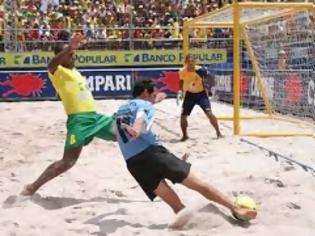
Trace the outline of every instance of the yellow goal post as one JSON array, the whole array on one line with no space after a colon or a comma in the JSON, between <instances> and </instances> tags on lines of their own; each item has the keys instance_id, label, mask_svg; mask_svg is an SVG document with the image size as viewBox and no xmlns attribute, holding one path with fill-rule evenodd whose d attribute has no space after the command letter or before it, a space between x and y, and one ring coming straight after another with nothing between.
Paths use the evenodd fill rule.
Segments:
<instances>
[{"instance_id":1,"label":"yellow goal post","mask_svg":"<svg viewBox=\"0 0 315 236\"><path fill-rule=\"evenodd\" d=\"M314 19L314 4L309 2L279 3L255 2L240 2L234 1L234 2L219 9L205 14L184 22L183 29L183 53L184 57L190 53L191 39L191 30L195 28L216 29L223 28L232 30L233 64L231 78L233 85L231 99L233 103L233 114L229 116L222 116L218 119L229 120L233 120L233 131L235 135L240 135L262 137L276 137L303 136L314 137L315 125L314 127L315 114L312 118L311 109L315 110L315 95L314 97L314 108L304 107L295 109L292 99L299 96L286 87L281 87L278 90L274 87L276 82L269 86L274 90L274 94L287 91L293 98L282 98L289 101L279 101L286 105L285 109L291 111L298 110L292 115L280 114L284 109L282 107L275 109L276 105L268 93L268 87L265 77L271 77L275 81L284 74L292 77L291 69L281 71L273 68L276 62L270 63L268 62L274 59L269 59L266 52L262 52L256 44L268 45L272 43L267 34L265 29L268 25L271 30L273 25L280 25L284 22L289 29L289 21L292 21L292 16L301 13L303 17L307 14L310 18ZM244 115L240 114L241 92L241 74L242 66L241 64L242 50L246 50L256 82L259 89L259 95L262 99L264 104L264 112L257 115ZM298 126L306 127L293 132L287 130L283 131L271 131L263 132L259 131L247 132L241 129L241 120L250 120L253 119L269 119L294 123ZM304 44L301 46L295 46L295 37L287 37L292 41L284 42L276 38L275 45L270 51L280 51L280 46L286 46L287 50L292 49L292 51L306 47L311 51L312 43ZM310 69L295 69L307 74L307 77L300 75L304 82L312 79L314 76ZM296 34L296 42L299 36L306 32L293 32L292 30L291 34ZM292 58L294 64L293 68L297 68L298 58ZM303 24L300 17L295 19L295 24ZM283 28L274 34L281 38ZM303 122L302 123L298 113L302 111ZM307 37L313 37L314 42L314 33L308 33ZM257 36L260 32L262 36ZM303 95L307 92L303 90Z\"/></svg>"}]
</instances>

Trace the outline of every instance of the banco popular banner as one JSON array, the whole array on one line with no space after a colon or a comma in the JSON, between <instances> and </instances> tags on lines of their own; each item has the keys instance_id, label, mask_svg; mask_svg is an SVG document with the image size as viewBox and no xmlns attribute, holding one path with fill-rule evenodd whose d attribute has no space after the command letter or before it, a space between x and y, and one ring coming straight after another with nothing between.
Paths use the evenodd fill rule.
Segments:
<instances>
[{"instance_id":1,"label":"banco popular banner","mask_svg":"<svg viewBox=\"0 0 315 236\"><path fill-rule=\"evenodd\" d=\"M169 65L167 66L181 65L183 62L183 53L179 50L148 50L140 51L136 50L132 51L110 51L106 50L102 51L79 51L76 52L76 67L99 67L140 66ZM11 68L45 68L53 56L53 52L32 52L30 53L0 53L0 70ZM225 49L205 49L201 50L191 50L190 53L194 55L200 64L217 64L225 63L227 60L227 53Z\"/></svg>"}]
</instances>

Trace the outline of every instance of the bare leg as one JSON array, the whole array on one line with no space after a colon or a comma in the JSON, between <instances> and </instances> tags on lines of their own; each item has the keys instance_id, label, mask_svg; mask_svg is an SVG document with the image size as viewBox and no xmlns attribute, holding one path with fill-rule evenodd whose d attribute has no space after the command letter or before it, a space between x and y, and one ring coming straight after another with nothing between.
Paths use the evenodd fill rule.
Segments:
<instances>
[{"instance_id":1,"label":"bare leg","mask_svg":"<svg viewBox=\"0 0 315 236\"><path fill-rule=\"evenodd\" d=\"M82 148L82 146L80 147L64 151L64 155L62 159L53 163L47 167L47 168L39 177L36 181L31 184L25 186L23 192L22 190L21 195L28 196L32 195L43 185L47 182L68 170L69 169L75 164L81 152Z\"/></svg>"},{"instance_id":2,"label":"bare leg","mask_svg":"<svg viewBox=\"0 0 315 236\"><path fill-rule=\"evenodd\" d=\"M219 127L217 119L213 113L211 112L207 112L206 114L211 124L214 128L216 132L217 138L219 138L223 137L219 129Z\"/></svg>"},{"instance_id":3,"label":"bare leg","mask_svg":"<svg viewBox=\"0 0 315 236\"><path fill-rule=\"evenodd\" d=\"M175 213L177 213L185 207L174 190L164 181L166 180L162 180L158 186L154 191L154 193L158 196L172 208Z\"/></svg>"},{"instance_id":4,"label":"bare leg","mask_svg":"<svg viewBox=\"0 0 315 236\"><path fill-rule=\"evenodd\" d=\"M243 208L241 208L233 203L231 200L216 189L204 181L200 179L190 172L188 176L182 183L182 184L189 188L198 192L208 199L224 206L231 210L232 213L236 213L238 215L253 219L256 217L257 213L255 210L251 210Z\"/></svg>"},{"instance_id":5,"label":"bare leg","mask_svg":"<svg viewBox=\"0 0 315 236\"><path fill-rule=\"evenodd\" d=\"M183 115L181 115L180 122L182 133L183 137L182 135L181 141L184 141L188 139L187 133L187 129L188 125L187 116Z\"/></svg>"}]
</instances>

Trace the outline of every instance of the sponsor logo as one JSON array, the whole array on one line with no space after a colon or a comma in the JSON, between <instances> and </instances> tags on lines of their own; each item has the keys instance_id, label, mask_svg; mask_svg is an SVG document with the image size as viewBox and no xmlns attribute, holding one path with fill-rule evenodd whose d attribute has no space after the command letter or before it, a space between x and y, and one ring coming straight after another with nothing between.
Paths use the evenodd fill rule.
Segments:
<instances>
[{"instance_id":1,"label":"sponsor logo","mask_svg":"<svg viewBox=\"0 0 315 236\"><path fill-rule=\"evenodd\" d=\"M131 75L128 75L116 74L114 75L93 75L87 76L87 81L89 88L92 92L109 91L130 91L131 89Z\"/></svg>"},{"instance_id":2,"label":"sponsor logo","mask_svg":"<svg viewBox=\"0 0 315 236\"><path fill-rule=\"evenodd\" d=\"M40 96L42 92L43 88L45 88L45 81L37 74L28 73L24 74L10 74L8 79L3 82L0 82L0 86L7 87L6 92L2 93L2 97L7 97L11 95L11 94L15 94L23 97L36 96Z\"/></svg>"}]
</instances>

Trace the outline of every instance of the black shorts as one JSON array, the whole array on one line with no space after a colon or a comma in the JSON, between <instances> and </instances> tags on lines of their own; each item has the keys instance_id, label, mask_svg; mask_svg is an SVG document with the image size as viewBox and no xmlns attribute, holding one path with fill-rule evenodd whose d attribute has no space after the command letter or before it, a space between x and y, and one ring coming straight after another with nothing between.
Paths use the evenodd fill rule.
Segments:
<instances>
[{"instance_id":1,"label":"black shorts","mask_svg":"<svg viewBox=\"0 0 315 236\"><path fill-rule=\"evenodd\" d=\"M211 108L210 101L206 92L204 91L203 91L199 93L192 93L187 91L183 102L182 111L182 115L187 116L189 116L191 113L195 105L199 105L201 107L204 112L211 112Z\"/></svg>"},{"instance_id":2,"label":"black shorts","mask_svg":"<svg viewBox=\"0 0 315 236\"><path fill-rule=\"evenodd\" d=\"M149 197L152 202L157 195L153 192L158 186L162 179L168 179L174 183L181 183L188 175L190 170L191 164L188 163L178 158L162 146L151 146L140 153L131 158L127 160L127 167L129 171L139 184L148 197Z\"/></svg>"}]
</instances>

